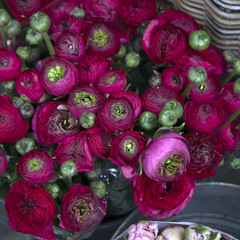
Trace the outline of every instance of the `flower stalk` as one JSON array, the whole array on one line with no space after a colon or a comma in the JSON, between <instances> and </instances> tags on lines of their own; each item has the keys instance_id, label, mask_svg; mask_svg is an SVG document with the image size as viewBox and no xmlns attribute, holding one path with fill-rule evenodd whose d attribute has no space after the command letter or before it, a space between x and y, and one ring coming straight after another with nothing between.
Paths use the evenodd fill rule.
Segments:
<instances>
[{"instance_id":1,"label":"flower stalk","mask_svg":"<svg viewBox=\"0 0 240 240\"><path fill-rule=\"evenodd\" d=\"M53 56L55 55L55 51L53 46L47 33L48 32L44 32L43 33L42 32L43 38L46 44L50 55Z\"/></svg>"}]
</instances>

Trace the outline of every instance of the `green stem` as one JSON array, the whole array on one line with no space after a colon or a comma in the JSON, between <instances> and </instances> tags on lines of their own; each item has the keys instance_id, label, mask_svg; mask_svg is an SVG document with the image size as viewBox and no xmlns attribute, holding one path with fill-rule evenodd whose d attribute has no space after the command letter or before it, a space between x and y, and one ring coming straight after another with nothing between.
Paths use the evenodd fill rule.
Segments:
<instances>
[{"instance_id":1,"label":"green stem","mask_svg":"<svg viewBox=\"0 0 240 240\"><path fill-rule=\"evenodd\" d=\"M194 85L194 82L190 82L190 83L187 87L182 94L182 95L185 99L186 97L187 96Z\"/></svg>"},{"instance_id":2,"label":"green stem","mask_svg":"<svg viewBox=\"0 0 240 240\"><path fill-rule=\"evenodd\" d=\"M55 55L55 51L51 42L47 33L48 32L43 32L42 35L43 33L43 37L48 49L50 55L53 56Z\"/></svg>"},{"instance_id":3,"label":"green stem","mask_svg":"<svg viewBox=\"0 0 240 240\"><path fill-rule=\"evenodd\" d=\"M12 46L13 47L17 46L16 45L16 37L15 36L11 38Z\"/></svg>"},{"instance_id":4,"label":"green stem","mask_svg":"<svg viewBox=\"0 0 240 240\"><path fill-rule=\"evenodd\" d=\"M236 74L238 73L234 70L234 71L229 74L222 83L223 84L228 83L235 75Z\"/></svg>"},{"instance_id":5,"label":"green stem","mask_svg":"<svg viewBox=\"0 0 240 240\"><path fill-rule=\"evenodd\" d=\"M64 180L68 187L69 189L72 185L72 177L64 177Z\"/></svg>"},{"instance_id":6,"label":"green stem","mask_svg":"<svg viewBox=\"0 0 240 240\"><path fill-rule=\"evenodd\" d=\"M4 48L7 48L7 44L5 32L3 27L0 28L1 37Z\"/></svg>"}]
</instances>

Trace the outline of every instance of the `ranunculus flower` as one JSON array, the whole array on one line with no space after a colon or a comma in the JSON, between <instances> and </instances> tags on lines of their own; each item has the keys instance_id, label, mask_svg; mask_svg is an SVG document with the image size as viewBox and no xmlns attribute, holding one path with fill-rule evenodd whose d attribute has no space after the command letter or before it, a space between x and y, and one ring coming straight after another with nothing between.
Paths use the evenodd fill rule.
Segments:
<instances>
[{"instance_id":1,"label":"ranunculus flower","mask_svg":"<svg viewBox=\"0 0 240 240\"><path fill-rule=\"evenodd\" d=\"M237 121L234 121L232 122L223 128L218 132L217 137L220 143L222 144L225 151L234 151L237 149L239 141L239 130L236 128L238 124Z\"/></svg>"},{"instance_id":2,"label":"ranunculus flower","mask_svg":"<svg viewBox=\"0 0 240 240\"><path fill-rule=\"evenodd\" d=\"M189 151L191 160L188 168L187 171L194 179L198 179L207 178L212 176L217 172L211 168L214 166L216 166L221 162L223 150L221 144L213 134L209 133L203 133L191 132L183 136L188 140L189 145L188 146Z\"/></svg>"},{"instance_id":3,"label":"ranunculus flower","mask_svg":"<svg viewBox=\"0 0 240 240\"><path fill-rule=\"evenodd\" d=\"M76 66L79 73L80 85L86 85L90 84L94 85L96 80L98 77L99 76L110 68L113 64L113 62L111 61L99 54L89 53L87 53L84 58L80 61L79 62L77 66Z\"/></svg>"},{"instance_id":4,"label":"ranunculus flower","mask_svg":"<svg viewBox=\"0 0 240 240\"><path fill-rule=\"evenodd\" d=\"M13 80L19 76L21 72L22 62L19 56L15 53L4 48L0 48L0 82L5 81L9 81Z\"/></svg>"},{"instance_id":5,"label":"ranunculus flower","mask_svg":"<svg viewBox=\"0 0 240 240\"><path fill-rule=\"evenodd\" d=\"M104 201L100 198L93 194L88 186L84 186L80 184L73 184L69 190L69 192L64 195L62 200L61 207L61 220L60 227L66 229L70 229L74 231L84 233L93 229L103 218L106 214L106 205Z\"/></svg>"},{"instance_id":6,"label":"ranunculus flower","mask_svg":"<svg viewBox=\"0 0 240 240\"><path fill-rule=\"evenodd\" d=\"M190 101L185 104L184 109L183 117L184 121L189 128L196 131L206 133L208 133L216 131L219 127L223 125L226 120L225 112L223 107L220 102L219 102L215 100L209 100L207 101Z\"/></svg>"},{"instance_id":7,"label":"ranunculus flower","mask_svg":"<svg viewBox=\"0 0 240 240\"><path fill-rule=\"evenodd\" d=\"M55 203L51 195L42 187L30 184L24 181L20 180L11 186L10 193L6 196L5 201L5 206L7 213L9 221L8 222L9 227L15 231L26 234L32 234L39 238L48 239L55 239L55 235L53 229L52 223L55 213Z\"/></svg>"},{"instance_id":8,"label":"ranunculus flower","mask_svg":"<svg viewBox=\"0 0 240 240\"><path fill-rule=\"evenodd\" d=\"M98 78L96 82L96 86L102 94L112 94L119 91L124 90L127 84L127 79L124 70L120 69L113 69L105 72L101 75Z\"/></svg>"},{"instance_id":9,"label":"ranunculus flower","mask_svg":"<svg viewBox=\"0 0 240 240\"><path fill-rule=\"evenodd\" d=\"M17 173L18 175L23 177L28 183L35 184L40 184L48 182L55 174L53 171L54 166L52 157L44 150L42 149L35 149L25 154L19 159L17 167Z\"/></svg>"},{"instance_id":10,"label":"ranunculus flower","mask_svg":"<svg viewBox=\"0 0 240 240\"><path fill-rule=\"evenodd\" d=\"M133 105L135 112L135 118L136 118L141 114L142 110L142 103L140 98L136 93L129 91L119 91L121 92L117 92L112 95L112 97L116 98L120 98L124 97L128 99Z\"/></svg>"},{"instance_id":11,"label":"ranunculus flower","mask_svg":"<svg viewBox=\"0 0 240 240\"><path fill-rule=\"evenodd\" d=\"M74 118L67 108L66 103L64 102L54 102L50 101L45 103L38 106L33 117L32 122L32 127L34 134L35 139L39 142L44 146L49 146L57 143L63 140L66 136L74 134L79 132L81 128L78 120Z\"/></svg>"},{"instance_id":12,"label":"ranunculus flower","mask_svg":"<svg viewBox=\"0 0 240 240\"><path fill-rule=\"evenodd\" d=\"M7 162L8 164L7 160L4 150L1 148L0 149L0 174L4 172L7 167Z\"/></svg>"},{"instance_id":13,"label":"ranunculus flower","mask_svg":"<svg viewBox=\"0 0 240 240\"><path fill-rule=\"evenodd\" d=\"M156 4L154 0L119 0L119 14L124 27L125 28L129 30L134 34L136 34L137 29L142 22L153 19L156 15L157 13Z\"/></svg>"},{"instance_id":14,"label":"ranunculus flower","mask_svg":"<svg viewBox=\"0 0 240 240\"><path fill-rule=\"evenodd\" d=\"M159 18L155 18L155 19L151 21L144 33L142 43L144 50L151 61L155 63L160 64L164 62L170 62L174 60L184 52L188 45L188 36L186 32L180 28L170 24L167 20Z\"/></svg>"},{"instance_id":15,"label":"ranunculus flower","mask_svg":"<svg viewBox=\"0 0 240 240\"><path fill-rule=\"evenodd\" d=\"M90 130L92 131L89 131L89 145L92 152L98 157L102 159L109 159L110 149L109 147L111 142L114 137L114 135L108 132L107 132L100 127L99 126L95 126L95 127Z\"/></svg>"},{"instance_id":16,"label":"ranunculus flower","mask_svg":"<svg viewBox=\"0 0 240 240\"><path fill-rule=\"evenodd\" d=\"M88 135L86 131L82 131L82 132L67 137L62 141L61 141L56 150L54 153L55 161L59 164L61 164L66 161L70 160L75 162L77 169L78 172L88 172L93 170L94 169L93 162L93 157L88 144L87 139L87 135Z\"/></svg>"},{"instance_id":17,"label":"ranunculus flower","mask_svg":"<svg viewBox=\"0 0 240 240\"><path fill-rule=\"evenodd\" d=\"M171 100L175 100L182 104L183 105L185 100L179 93L170 87L168 86L161 86L159 87L149 88L144 91L141 96L141 98L144 112L145 111L150 111L156 114L157 116L161 112L164 106L167 102Z\"/></svg>"},{"instance_id":18,"label":"ranunculus flower","mask_svg":"<svg viewBox=\"0 0 240 240\"><path fill-rule=\"evenodd\" d=\"M118 98L108 97L108 98L102 101L100 109L98 113L98 120L101 127L108 132L123 131L131 128L133 125L135 118L134 108L131 102L126 98Z\"/></svg>"},{"instance_id":19,"label":"ranunculus flower","mask_svg":"<svg viewBox=\"0 0 240 240\"><path fill-rule=\"evenodd\" d=\"M56 56L61 57L70 61L78 61L84 57L86 50L85 42L83 38L80 34L67 30L69 31L63 31L56 41L54 47L56 54Z\"/></svg>"},{"instance_id":20,"label":"ranunculus flower","mask_svg":"<svg viewBox=\"0 0 240 240\"><path fill-rule=\"evenodd\" d=\"M146 137L140 133L135 131L126 131L119 135L118 135L112 140L110 150L110 158L113 163L121 167L122 167L123 173L124 173L125 168L127 168L129 173L129 168L132 173L134 173L136 169L136 168L139 163L139 157L143 150L144 150L146 143ZM126 178L128 175L124 174Z\"/></svg>"},{"instance_id":21,"label":"ranunculus flower","mask_svg":"<svg viewBox=\"0 0 240 240\"><path fill-rule=\"evenodd\" d=\"M179 134L173 133L168 133L159 136L151 141L147 146L143 153L141 157L143 169L146 175L153 180L158 181L167 181L167 182L176 180L180 178L185 173L190 161L190 157L187 145L187 140Z\"/></svg>"},{"instance_id":22,"label":"ranunculus flower","mask_svg":"<svg viewBox=\"0 0 240 240\"><path fill-rule=\"evenodd\" d=\"M42 99L46 92L46 90L45 90L40 82L40 76L38 72L34 69L28 69L24 71L23 71L17 79L16 78L15 84L16 90L20 96L23 96L34 102L38 102Z\"/></svg>"},{"instance_id":23,"label":"ranunculus flower","mask_svg":"<svg viewBox=\"0 0 240 240\"><path fill-rule=\"evenodd\" d=\"M157 219L162 219L177 215L180 212L185 208L191 199L194 193L196 185L195 181L188 174L184 174L183 177L176 181L167 183L159 181L154 181L147 177L144 173L141 175L133 178L131 182L135 201L140 211L144 216Z\"/></svg>"},{"instance_id":24,"label":"ranunculus flower","mask_svg":"<svg viewBox=\"0 0 240 240\"><path fill-rule=\"evenodd\" d=\"M14 143L26 135L29 129L29 124L27 120L22 118L21 114L20 113L14 105L12 105L11 100L10 98L4 96L4 97L0 96L0 143Z\"/></svg>"},{"instance_id":25,"label":"ranunculus flower","mask_svg":"<svg viewBox=\"0 0 240 240\"><path fill-rule=\"evenodd\" d=\"M79 79L78 72L75 66L70 62L69 61L62 58L54 57L47 57L41 62L40 79L41 82L44 88L51 94L55 96L62 96L68 93L72 90L78 85Z\"/></svg>"},{"instance_id":26,"label":"ranunculus flower","mask_svg":"<svg viewBox=\"0 0 240 240\"><path fill-rule=\"evenodd\" d=\"M100 92L95 88L90 86L82 86L70 92L68 99L68 103L67 105L69 110L75 118L80 118L83 113L88 112L96 113L99 109L100 102L102 101L102 96Z\"/></svg>"}]
</instances>

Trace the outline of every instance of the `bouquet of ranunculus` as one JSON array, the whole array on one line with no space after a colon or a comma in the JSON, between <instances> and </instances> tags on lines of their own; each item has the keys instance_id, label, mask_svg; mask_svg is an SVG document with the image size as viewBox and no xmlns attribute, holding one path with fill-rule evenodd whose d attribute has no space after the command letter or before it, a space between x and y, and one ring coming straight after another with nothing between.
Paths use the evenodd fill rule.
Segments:
<instances>
[{"instance_id":1,"label":"bouquet of ranunculus","mask_svg":"<svg viewBox=\"0 0 240 240\"><path fill-rule=\"evenodd\" d=\"M156 4L154 0L79 0L71 1L49 0L6 0L11 14L0 8L0 30L1 34L0 63L0 82L3 94L0 98L0 170L3 193L10 229L42 239L56 239L58 233L62 234L68 239L86 238L107 214L114 215L125 214L134 208L133 199L141 212L146 216L161 219L175 215L185 208L193 196L197 180L213 176L216 172L215 167L222 163L222 155L228 151L235 152L240 138L236 117L240 114L240 79L235 81L234 74L240 73L240 60L236 60L231 52L222 52L210 43L210 36L201 29L195 20L185 13L178 10L164 10L160 3ZM240 168L239 159L234 159L231 164L235 168ZM227 68L233 68L233 72L226 78Z\"/></svg>"}]
</instances>

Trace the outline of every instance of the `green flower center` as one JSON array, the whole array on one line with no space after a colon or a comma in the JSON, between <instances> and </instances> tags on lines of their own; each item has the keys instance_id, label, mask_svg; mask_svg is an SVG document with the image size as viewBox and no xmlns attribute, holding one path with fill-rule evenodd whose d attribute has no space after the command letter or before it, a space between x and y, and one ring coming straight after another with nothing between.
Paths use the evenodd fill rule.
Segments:
<instances>
[{"instance_id":1,"label":"green flower center","mask_svg":"<svg viewBox=\"0 0 240 240\"><path fill-rule=\"evenodd\" d=\"M198 88L200 91L204 91L206 87L206 85L204 84L200 84L198 87Z\"/></svg>"},{"instance_id":2,"label":"green flower center","mask_svg":"<svg viewBox=\"0 0 240 240\"><path fill-rule=\"evenodd\" d=\"M178 77L174 76L171 78L172 83L175 84L179 84L179 80Z\"/></svg>"},{"instance_id":3,"label":"green flower center","mask_svg":"<svg viewBox=\"0 0 240 240\"><path fill-rule=\"evenodd\" d=\"M113 74L112 76L107 77L106 82L109 84L114 84L116 82L116 78Z\"/></svg>"},{"instance_id":4,"label":"green flower center","mask_svg":"<svg viewBox=\"0 0 240 240\"><path fill-rule=\"evenodd\" d=\"M95 46L103 47L104 46L108 43L109 40L109 36L108 35L105 31L101 30L98 30L94 31L94 32L91 40Z\"/></svg>"},{"instance_id":5,"label":"green flower center","mask_svg":"<svg viewBox=\"0 0 240 240\"><path fill-rule=\"evenodd\" d=\"M82 200L81 202L74 206L73 205L73 209L72 209L76 218L80 225L81 224L86 221L86 219L90 213L91 209L90 209L89 205L86 200Z\"/></svg>"},{"instance_id":6,"label":"green flower center","mask_svg":"<svg viewBox=\"0 0 240 240\"><path fill-rule=\"evenodd\" d=\"M95 96L87 94L88 93L82 92L77 92L74 97L74 102L77 104L82 104L91 106L95 104L96 104L97 100Z\"/></svg>"},{"instance_id":7,"label":"green flower center","mask_svg":"<svg viewBox=\"0 0 240 240\"><path fill-rule=\"evenodd\" d=\"M65 72L63 67L58 65L57 65L52 68L50 70L48 74L48 77L51 82L56 82L62 78L64 77Z\"/></svg>"},{"instance_id":8,"label":"green flower center","mask_svg":"<svg viewBox=\"0 0 240 240\"><path fill-rule=\"evenodd\" d=\"M128 139L124 142L124 152L128 155L133 155L135 151L136 144L135 141Z\"/></svg>"},{"instance_id":9,"label":"green flower center","mask_svg":"<svg viewBox=\"0 0 240 240\"><path fill-rule=\"evenodd\" d=\"M28 162L29 168L31 171L39 170L41 166L42 162L42 161L35 159L33 159Z\"/></svg>"},{"instance_id":10,"label":"green flower center","mask_svg":"<svg viewBox=\"0 0 240 240\"><path fill-rule=\"evenodd\" d=\"M69 49L73 49L73 48L72 44L69 44L68 47Z\"/></svg>"},{"instance_id":11,"label":"green flower center","mask_svg":"<svg viewBox=\"0 0 240 240\"><path fill-rule=\"evenodd\" d=\"M125 107L120 103L116 103L113 107L112 113L113 117L117 119L117 118L125 116L127 113Z\"/></svg>"}]
</instances>

